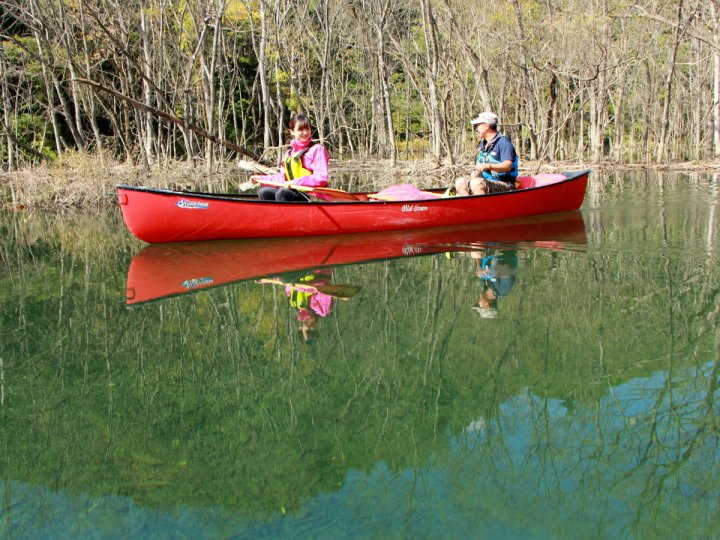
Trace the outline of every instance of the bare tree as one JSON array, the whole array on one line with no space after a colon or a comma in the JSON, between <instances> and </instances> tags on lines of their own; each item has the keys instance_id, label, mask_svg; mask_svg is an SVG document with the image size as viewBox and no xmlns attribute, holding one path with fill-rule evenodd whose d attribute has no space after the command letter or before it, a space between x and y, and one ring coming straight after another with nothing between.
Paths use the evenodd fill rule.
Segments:
<instances>
[{"instance_id":1,"label":"bare tree","mask_svg":"<svg viewBox=\"0 0 720 540\"><path fill-rule=\"evenodd\" d=\"M27 149L51 148L47 155L62 155L66 149L148 165L180 158L193 165L201 159L208 173L246 145L263 153L278 150L285 136L286 110L309 112L325 145L350 157L380 156L395 161L400 137L405 136L407 157L414 147L427 148L436 161L470 149L467 119L480 110L494 110L529 159L644 160L704 159L720 156L720 7L718 0L638 1L617 5L608 0L543 2L533 5L517 0L486 5L449 0L240 0L204 0L200 2L93 0L0 0L0 9L18 24L0 23L5 79L1 82L3 149L16 168L22 160L42 159ZM78 84L80 78L100 85ZM28 127L17 130L18 118Z\"/></svg>"},{"instance_id":2,"label":"bare tree","mask_svg":"<svg viewBox=\"0 0 720 540\"><path fill-rule=\"evenodd\" d=\"M0 48L0 99L2 103L2 112L3 118L1 127L4 134L4 149L0 146L0 155L5 154L7 170L12 170L16 168L15 147L15 142L11 130L12 123L11 116L11 97L9 81L9 66L2 48Z\"/></svg>"},{"instance_id":3,"label":"bare tree","mask_svg":"<svg viewBox=\"0 0 720 540\"><path fill-rule=\"evenodd\" d=\"M661 130L656 153L656 159L658 162L663 161L666 157L666 148L668 135L671 98L672 88L675 72L677 55L681 40L685 32L685 25L689 20L688 18L683 25L684 4L684 0L678 0L676 12L676 23L673 30L673 39L670 50L666 74L664 84L664 93L662 115L660 121L660 126Z\"/></svg>"},{"instance_id":4,"label":"bare tree","mask_svg":"<svg viewBox=\"0 0 720 540\"><path fill-rule=\"evenodd\" d=\"M524 43L526 33L518 0L513 0L513 4L520 44L519 51L520 71L522 83L522 93L527 110L527 122L531 153L530 158L534 160L538 158L538 142L536 133L537 129L536 125L537 107L536 103L537 93L530 75L530 69L528 56L528 52Z\"/></svg>"},{"instance_id":5,"label":"bare tree","mask_svg":"<svg viewBox=\"0 0 720 540\"><path fill-rule=\"evenodd\" d=\"M713 78L712 82L713 94L712 112L713 126L713 153L715 157L720 157L720 3L716 0L709 0L710 28L712 33L713 53L712 51L713 63Z\"/></svg>"}]
</instances>

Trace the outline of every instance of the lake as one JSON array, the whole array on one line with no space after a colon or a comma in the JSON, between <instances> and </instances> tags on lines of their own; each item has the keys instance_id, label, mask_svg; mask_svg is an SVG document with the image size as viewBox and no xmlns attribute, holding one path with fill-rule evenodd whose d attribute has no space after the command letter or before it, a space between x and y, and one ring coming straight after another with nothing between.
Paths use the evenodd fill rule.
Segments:
<instances>
[{"instance_id":1,"label":"lake","mask_svg":"<svg viewBox=\"0 0 720 540\"><path fill-rule=\"evenodd\" d=\"M581 212L459 230L452 238L410 234L148 246L129 236L118 211L53 215L25 211L0 214L0 418L0 537L13 538L672 538L718 538L720 517L720 174L635 172L594 172Z\"/></svg>"}]
</instances>

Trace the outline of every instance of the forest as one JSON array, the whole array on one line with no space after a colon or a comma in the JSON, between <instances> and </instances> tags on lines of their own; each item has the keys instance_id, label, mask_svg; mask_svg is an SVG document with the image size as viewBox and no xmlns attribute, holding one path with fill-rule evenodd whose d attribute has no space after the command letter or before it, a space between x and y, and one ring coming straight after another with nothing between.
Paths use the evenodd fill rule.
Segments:
<instances>
[{"instance_id":1,"label":"forest","mask_svg":"<svg viewBox=\"0 0 720 540\"><path fill-rule=\"evenodd\" d=\"M524 160L662 164L716 159L720 154L720 0L502 0L492 3L439 0L0 0L0 151L3 171L16 171L75 152L101 162L116 161L146 168L180 161L210 173L220 164L243 157L273 164L287 138L286 125L292 111L308 113L318 137L337 159L431 160L450 164L476 144L468 120L483 110L494 110L500 116L500 129L513 139Z\"/></svg>"}]
</instances>

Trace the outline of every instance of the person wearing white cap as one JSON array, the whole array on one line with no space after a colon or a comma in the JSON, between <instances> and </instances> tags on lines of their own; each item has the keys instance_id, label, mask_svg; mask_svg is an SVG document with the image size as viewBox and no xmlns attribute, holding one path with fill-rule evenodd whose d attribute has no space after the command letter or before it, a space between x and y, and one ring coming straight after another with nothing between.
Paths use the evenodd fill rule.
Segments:
<instances>
[{"instance_id":1,"label":"person wearing white cap","mask_svg":"<svg viewBox=\"0 0 720 540\"><path fill-rule=\"evenodd\" d=\"M499 297L508 295L514 284L518 261L517 251L513 249L492 249L487 251L470 252L470 256L477 261L477 270L476 275L481 278L483 289L476 305L471 309L483 318L496 318L498 311L497 306Z\"/></svg>"},{"instance_id":2,"label":"person wearing white cap","mask_svg":"<svg viewBox=\"0 0 720 540\"><path fill-rule=\"evenodd\" d=\"M518 157L512 142L505 136L497 131L498 116L491 112L483 112L471 121L480 139L479 152L476 159L475 168L469 177L458 178L455 183L455 188L458 195L477 195L507 191L515 189L515 181L518 175Z\"/></svg>"}]
</instances>

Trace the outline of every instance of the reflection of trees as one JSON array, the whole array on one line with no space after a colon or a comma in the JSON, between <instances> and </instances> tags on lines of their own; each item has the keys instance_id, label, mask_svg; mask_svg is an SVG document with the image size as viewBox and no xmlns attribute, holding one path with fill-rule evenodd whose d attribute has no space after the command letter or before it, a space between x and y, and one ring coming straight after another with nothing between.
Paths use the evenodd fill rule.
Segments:
<instances>
[{"instance_id":1,"label":"reflection of trees","mask_svg":"<svg viewBox=\"0 0 720 540\"><path fill-rule=\"evenodd\" d=\"M633 525L638 528L657 521L664 511L667 501L675 499L681 501L689 497L699 503L706 497L716 500L720 487L717 483L717 475L712 475L710 482L706 476L711 469L717 472L718 464L717 442L719 433L715 413L719 404L716 395L720 367L720 363L716 363L705 373L700 370L694 376L705 380L707 387L697 389L707 393L692 395L692 400L682 399L675 401L677 387L681 385L693 386L693 382L668 376L662 388L657 391L646 422L640 425L646 429L640 442L644 444L636 465L619 478L617 484L624 482L636 482L640 488L637 512ZM696 463L702 463L702 470L696 470Z\"/></svg>"},{"instance_id":2,"label":"reflection of trees","mask_svg":"<svg viewBox=\"0 0 720 540\"><path fill-rule=\"evenodd\" d=\"M657 251L652 237L645 252L592 250L587 253L551 252L520 246L520 273L511 295L502 299L499 318L488 324L469 311L480 287L467 258L424 257L337 269L341 281L363 285L351 304L342 302L327 320L321 337L309 347L301 344L283 293L243 283L127 311L120 302L129 249L103 229L103 249L93 248L97 234L67 228L59 257L55 244L11 263L16 282L4 276L4 298L15 299L0 315L5 403L2 409L3 477L74 491L127 494L146 506L222 504L259 516L299 506L316 495L338 491L350 471L375 471L382 461L391 475L412 470L414 501L422 499L423 483L434 483L433 469L447 467L454 497L466 496L506 520L515 519L518 498L528 507L525 520L544 522L559 515L543 507L582 509L598 521L597 530L615 530L619 506L632 502L620 515L633 514L639 537L655 523L679 524L681 514L666 511L673 504L695 514L714 509L706 499L717 493L717 368L695 369L714 359L720 340L717 324L718 265L679 243L704 227L702 216L672 220ZM632 246L638 231L624 223L604 223L620 244ZM656 372L664 373L664 384L641 387ZM665 294L669 280L676 284L672 295Z\"/></svg>"},{"instance_id":3,"label":"reflection of trees","mask_svg":"<svg viewBox=\"0 0 720 540\"><path fill-rule=\"evenodd\" d=\"M520 530L551 531L553 537L663 537L670 531L682 530L684 535L706 535L717 527L719 458L716 413L718 405L716 388L720 372L716 364L674 372L661 372L614 386L617 395L607 395L595 405L569 409L560 400L540 397L529 393L506 400L501 406L499 416L486 422L480 430L475 427L457 437L457 454L449 460L447 475L453 479L452 490L458 498L477 501L488 523L511 523Z\"/></svg>"}]
</instances>

